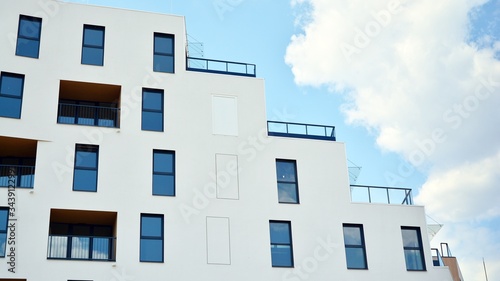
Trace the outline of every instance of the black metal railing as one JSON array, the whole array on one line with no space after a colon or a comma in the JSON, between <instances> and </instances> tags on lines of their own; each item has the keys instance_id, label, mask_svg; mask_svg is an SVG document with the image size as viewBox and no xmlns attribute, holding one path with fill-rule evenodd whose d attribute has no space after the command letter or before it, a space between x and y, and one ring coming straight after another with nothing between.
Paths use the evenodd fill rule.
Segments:
<instances>
[{"instance_id":1,"label":"black metal railing","mask_svg":"<svg viewBox=\"0 0 500 281\"><path fill-rule=\"evenodd\" d=\"M9 186L25 188L33 188L34 184L35 166L12 165L2 164L0 166L0 187L9 187Z\"/></svg>"},{"instance_id":2,"label":"black metal railing","mask_svg":"<svg viewBox=\"0 0 500 281\"><path fill-rule=\"evenodd\" d=\"M444 261L443 263L442 257L438 249L436 248L431 248L432 256L433 266L445 266Z\"/></svg>"},{"instance_id":3,"label":"black metal railing","mask_svg":"<svg viewBox=\"0 0 500 281\"><path fill-rule=\"evenodd\" d=\"M455 257L452 254L449 246L448 243L443 242L441 243L440 244L441 252L443 256L444 257L448 258Z\"/></svg>"},{"instance_id":4,"label":"black metal railing","mask_svg":"<svg viewBox=\"0 0 500 281\"><path fill-rule=\"evenodd\" d=\"M115 261L116 237L84 236L62 235L49 235L47 258L50 259L86 260L105 261Z\"/></svg>"},{"instance_id":5,"label":"black metal railing","mask_svg":"<svg viewBox=\"0 0 500 281\"><path fill-rule=\"evenodd\" d=\"M73 124L94 126L107 127L112 127L119 128L118 119L119 109L114 107L110 107L96 106L73 104L63 103L59 103L58 119L58 123L65 124Z\"/></svg>"},{"instance_id":6,"label":"black metal railing","mask_svg":"<svg viewBox=\"0 0 500 281\"><path fill-rule=\"evenodd\" d=\"M243 76L256 77L256 65L247 63L235 62L218 60L190 57L186 57L186 69L189 71L194 71L214 73L223 74L236 75Z\"/></svg>"},{"instance_id":7,"label":"black metal railing","mask_svg":"<svg viewBox=\"0 0 500 281\"><path fill-rule=\"evenodd\" d=\"M394 204L413 205L412 190L413 189L407 188L385 187L375 186L355 185L351 185L351 202L377 203L390 204Z\"/></svg>"},{"instance_id":8,"label":"black metal railing","mask_svg":"<svg viewBox=\"0 0 500 281\"><path fill-rule=\"evenodd\" d=\"M289 137L298 138L316 139L323 140L336 141L335 130L335 126L316 125L312 124L292 123L288 122L268 121L267 123L268 135L271 136Z\"/></svg>"}]
</instances>

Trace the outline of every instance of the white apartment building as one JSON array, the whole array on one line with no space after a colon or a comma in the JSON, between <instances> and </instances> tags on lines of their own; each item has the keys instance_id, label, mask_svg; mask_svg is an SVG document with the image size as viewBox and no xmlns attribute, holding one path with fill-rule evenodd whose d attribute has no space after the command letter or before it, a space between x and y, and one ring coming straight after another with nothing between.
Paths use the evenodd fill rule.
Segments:
<instances>
[{"instance_id":1,"label":"white apartment building","mask_svg":"<svg viewBox=\"0 0 500 281\"><path fill-rule=\"evenodd\" d=\"M371 280L440 281L453 280L448 267L435 263L428 239L424 207L413 205L410 189L350 186L344 144L336 141L334 127L267 121L264 80L256 77L256 65L188 57L185 18L177 16L99 7L48 0L0 1L0 280L59 281L251 280L297 281L302 280Z\"/></svg>"}]
</instances>

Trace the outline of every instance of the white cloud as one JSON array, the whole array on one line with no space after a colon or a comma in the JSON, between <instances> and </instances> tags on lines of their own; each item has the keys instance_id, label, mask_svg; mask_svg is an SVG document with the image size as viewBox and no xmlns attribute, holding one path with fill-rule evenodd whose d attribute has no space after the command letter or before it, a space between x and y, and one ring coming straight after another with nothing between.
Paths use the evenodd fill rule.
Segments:
<instances>
[{"instance_id":1,"label":"white cloud","mask_svg":"<svg viewBox=\"0 0 500 281\"><path fill-rule=\"evenodd\" d=\"M472 222L488 220L500 217L500 193L498 184L500 183L500 149L496 154L476 162L469 162L458 165L443 172L436 171L432 171L427 181L424 185L417 199L417 203L421 203L427 205L427 211L436 215L439 221L457 222L472 221Z\"/></svg>"},{"instance_id":2,"label":"white cloud","mask_svg":"<svg viewBox=\"0 0 500 281\"><path fill-rule=\"evenodd\" d=\"M477 40L491 40L487 43L471 44L469 13L487 1L481 0L426 0L412 1L374 0L370 1L358 0L345 1L337 0L294 0L298 3L311 5L309 21L303 25L303 32L293 36L287 50L286 61L291 67L298 85L327 85L331 90L345 95L346 103L342 107L348 122L362 125L377 135L377 143L381 149L396 152L429 176L416 201L425 205L430 213L446 222L452 222L473 229L472 222L493 220L500 217L500 193L497 189L500 182L500 62L495 57L500 49L500 42L493 42L499 35L488 37L482 34ZM462 267L472 270L479 257L473 254L473 260ZM496 246L500 247L500 241L493 240ZM485 233L494 231L485 227ZM496 268L500 269L497 258Z\"/></svg>"}]
</instances>

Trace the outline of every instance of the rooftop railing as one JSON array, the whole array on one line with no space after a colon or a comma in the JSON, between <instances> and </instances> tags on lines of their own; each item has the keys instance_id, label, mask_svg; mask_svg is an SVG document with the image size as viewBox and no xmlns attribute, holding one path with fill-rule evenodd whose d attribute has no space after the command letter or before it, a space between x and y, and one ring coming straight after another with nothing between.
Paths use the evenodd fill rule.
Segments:
<instances>
[{"instance_id":1,"label":"rooftop railing","mask_svg":"<svg viewBox=\"0 0 500 281\"><path fill-rule=\"evenodd\" d=\"M336 141L335 130L335 126L316 125L312 124L292 123L288 122L268 121L267 123L268 135L271 136L298 138L315 139L332 141Z\"/></svg>"},{"instance_id":2,"label":"rooftop railing","mask_svg":"<svg viewBox=\"0 0 500 281\"><path fill-rule=\"evenodd\" d=\"M49 235L47 259L85 260L104 261L115 261L115 247L116 237L83 236L63 235Z\"/></svg>"},{"instance_id":3,"label":"rooftop railing","mask_svg":"<svg viewBox=\"0 0 500 281\"><path fill-rule=\"evenodd\" d=\"M436 248L431 248L432 256L433 266L445 266L444 261L443 263L442 257L438 249Z\"/></svg>"},{"instance_id":4,"label":"rooftop railing","mask_svg":"<svg viewBox=\"0 0 500 281\"><path fill-rule=\"evenodd\" d=\"M58 119L58 123L63 124L71 124L84 125L106 127L111 127L118 128L118 119L119 109L114 107L108 107L72 104L59 103Z\"/></svg>"},{"instance_id":5,"label":"rooftop railing","mask_svg":"<svg viewBox=\"0 0 500 281\"><path fill-rule=\"evenodd\" d=\"M213 73L221 74L236 75L241 76L256 77L256 65L254 64L218 60L190 57L186 57L186 69L189 71L193 71Z\"/></svg>"},{"instance_id":6,"label":"rooftop railing","mask_svg":"<svg viewBox=\"0 0 500 281\"><path fill-rule=\"evenodd\" d=\"M0 187L14 187L29 188L33 188L34 184L35 166L12 165L4 164L0 164Z\"/></svg>"},{"instance_id":7,"label":"rooftop railing","mask_svg":"<svg viewBox=\"0 0 500 281\"><path fill-rule=\"evenodd\" d=\"M351 185L351 202L370 203L394 204L413 205L412 190L409 188L383 187L375 186L355 185Z\"/></svg>"}]
</instances>

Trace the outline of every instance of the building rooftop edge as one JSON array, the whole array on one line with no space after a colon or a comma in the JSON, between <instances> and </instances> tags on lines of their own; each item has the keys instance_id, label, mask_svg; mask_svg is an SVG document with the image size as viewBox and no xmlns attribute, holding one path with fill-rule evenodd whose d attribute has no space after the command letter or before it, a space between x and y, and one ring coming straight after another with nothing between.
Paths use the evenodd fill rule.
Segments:
<instances>
[{"instance_id":1,"label":"building rooftop edge","mask_svg":"<svg viewBox=\"0 0 500 281\"><path fill-rule=\"evenodd\" d=\"M185 16L181 15L174 14L168 13L162 13L150 11L134 9L130 8L120 8L102 5L92 4L81 3L64 1L65 0L49 0L51 1L60 3L64 5L68 5L66 4L73 5L86 6L100 8L104 8L108 9L124 11L131 12L137 12L149 14L153 14L165 16L169 16L183 18L185 22Z\"/></svg>"}]
</instances>

